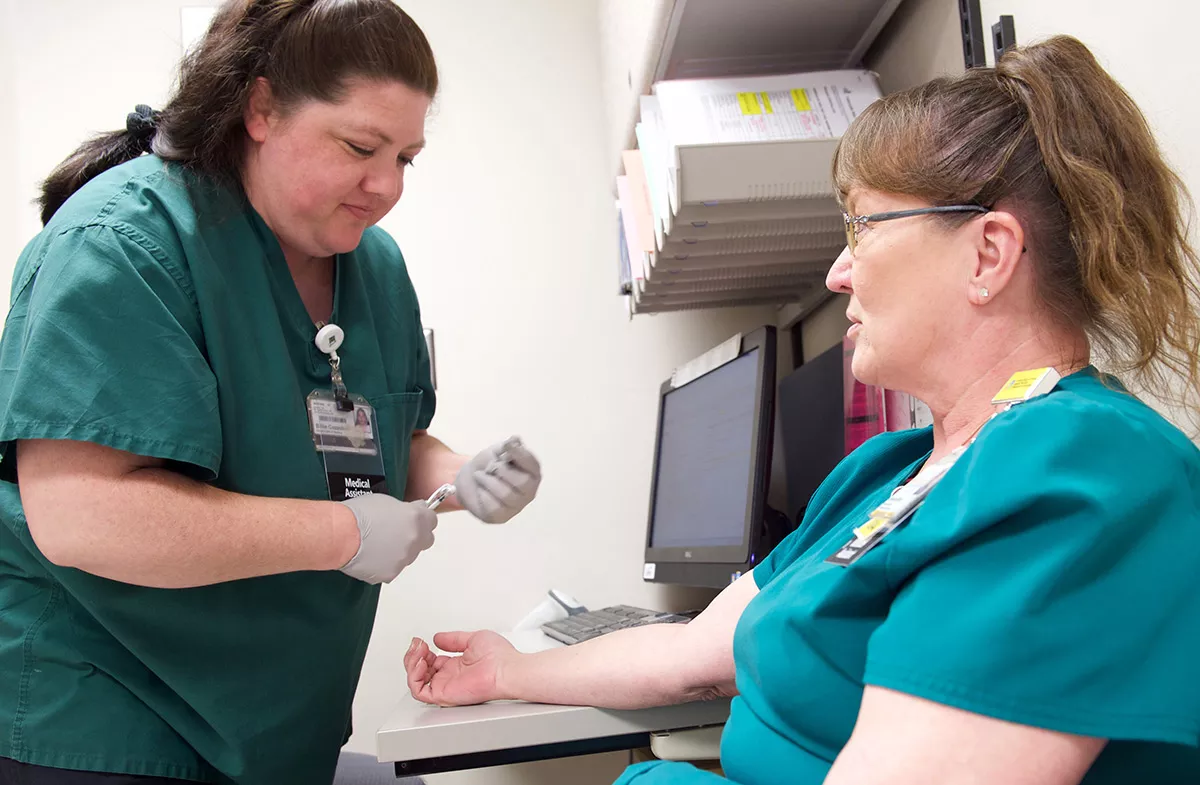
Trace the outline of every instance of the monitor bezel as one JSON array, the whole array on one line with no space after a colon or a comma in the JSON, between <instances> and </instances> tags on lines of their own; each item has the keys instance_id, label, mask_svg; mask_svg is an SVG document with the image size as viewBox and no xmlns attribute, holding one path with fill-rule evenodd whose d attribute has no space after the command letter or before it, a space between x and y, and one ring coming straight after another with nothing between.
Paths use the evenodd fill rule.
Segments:
<instances>
[{"instance_id":1,"label":"monitor bezel","mask_svg":"<svg viewBox=\"0 0 1200 785\"><path fill-rule=\"evenodd\" d=\"M755 527L761 525L764 515L773 426L773 412L776 359L776 335L774 327L764 326L743 335L738 358L758 349L759 353L756 363L751 464L748 482L749 502L743 524L740 544L730 546L653 547L654 514L658 488L658 467L661 454L664 409L667 395L676 389L669 378L660 386L648 513L645 537L645 563L699 563L742 564L748 561L754 542ZM715 368L686 384L694 384L717 369Z\"/></svg>"}]
</instances>

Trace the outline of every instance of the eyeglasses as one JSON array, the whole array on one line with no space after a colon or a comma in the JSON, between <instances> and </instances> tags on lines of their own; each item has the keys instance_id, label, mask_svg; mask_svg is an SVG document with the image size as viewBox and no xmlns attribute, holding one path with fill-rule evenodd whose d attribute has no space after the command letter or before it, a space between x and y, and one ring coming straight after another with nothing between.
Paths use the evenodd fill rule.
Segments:
<instances>
[{"instance_id":1,"label":"eyeglasses","mask_svg":"<svg viewBox=\"0 0 1200 785\"><path fill-rule=\"evenodd\" d=\"M953 205L949 206L937 206L855 216L843 212L847 244L852 255L856 250L859 229L868 223L884 221L929 214L967 212L986 213L990 212L989 208L978 205Z\"/></svg>"}]
</instances>

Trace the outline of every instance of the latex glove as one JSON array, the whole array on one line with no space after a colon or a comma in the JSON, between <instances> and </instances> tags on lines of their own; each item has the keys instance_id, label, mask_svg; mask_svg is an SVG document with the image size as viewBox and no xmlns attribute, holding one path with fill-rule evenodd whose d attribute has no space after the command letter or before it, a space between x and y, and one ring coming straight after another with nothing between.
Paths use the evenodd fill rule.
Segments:
<instances>
[{"instance_id":1,"label":"latex glove","mask_svg":"<svg viewBox=\"0 0 1200 785\"><path fill-rule=\"evenodd\" d=\"M434 644L444 651L461 653L461 656L439 656L434 654L423 640L414 638L404 659L409 688L414 698L423 702L445 706L469 705L507 698L500 691L497 681L497 675L502 664L520 655L505 638L491 631L472 632L443 632L434 636Z\"/></svg>"},{"instance_id":2,"label":"latex glove","mask_svg":"<svg viewBox=\"0 0 1200 785\"><path fill-rule=\"evenodd\" d=\"M390 582L422 552L434 544L433 532L437 525L437 514L422 502L404 502L385 494L366 494L341 501L354 512L360 535L360 545L356 555L339 570L363 582L374 584Z\"/></svg>"},{"instance_id":3,"label":"latex glove","mask_svg":"<svg viewBox=\"0 0 1200 785\"><path fill-rule=\"evenodd\" d=\"M503 523L508 521L533 500L541 481L540 464L531 452L523 446L518 438L514 437L483 450L462 467L455 480L456 496L462 506L480 520L487 523Z\"/></svg>"}]
</instances>

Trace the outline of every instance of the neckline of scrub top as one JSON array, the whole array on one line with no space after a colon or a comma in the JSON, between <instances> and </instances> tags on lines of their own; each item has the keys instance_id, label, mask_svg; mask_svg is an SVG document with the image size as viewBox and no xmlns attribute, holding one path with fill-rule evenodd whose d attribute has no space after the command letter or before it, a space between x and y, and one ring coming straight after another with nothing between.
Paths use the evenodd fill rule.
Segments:
<instances>
[{"instance_id":1,"label":"neckline of scrub top","mask_svg":"<svg viewBox=\"0 0 1200 785\"><path fill-rule=\"evenodd\" d=\"M256 230L261 236L269 266L274 274L282 279L281 286L283 290L281 305L287 313L293 327L308 340L310 364L315 371L327 362L326 356L319 351L313 343L318 329L308 312L300 294L277 237L246 198L246 207L250 214ZM333 306L328 323L338 324L340 316L340 295L343 288L342 281L343 256L339 254L334 257L334 279Z\"/></svg>"},{"instance_id":2,"label":"neckline of scrub top","mask_svg":"<svg viewBox=\"0 0 1200 785\"><path fill-rule=\"evenodd\" d=\"M1079 380L1073 377L1084 378L1090 378L1114 384L1116 388L1123 392L1129 392L1124 384L1115 377L1102 372L1090 363L1078 370L1061 377L1055 387L1046 394L1052 393L1059 389L1069 388ZM913 480L922 470L932 454L932 449L926 455L916 462L907 472L896 488L905 485ZM997 411L986 421L980 426L965 446L969 447L978 437L996 415L1003 412Z\"/></svg>"}]
</instances>

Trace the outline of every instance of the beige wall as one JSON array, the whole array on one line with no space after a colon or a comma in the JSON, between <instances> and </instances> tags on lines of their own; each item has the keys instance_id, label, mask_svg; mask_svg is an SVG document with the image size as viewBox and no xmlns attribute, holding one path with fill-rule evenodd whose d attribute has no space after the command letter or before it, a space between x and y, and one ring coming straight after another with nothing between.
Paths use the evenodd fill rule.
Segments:
<instances>
[{"instance_id":1,"label":"beige wall","mask_svg":"<svg viewBox=\"0 0 1200 785\"><path fill-rule=\"evenodd\" d=\"M814 358L833 346L841 342L849 326L845 313L849 302L849 295L839 294L826 301L803 321L801 333L802 339L802 359L806 362Z\"/></svg>"},{"instance_id":2,"label":"beige wall","mask_svg":"<svg viewBox=\"0 0 1200 785\"><path fill-rule=\"evenodd\" d=\"M898 9L867 55L865 64L879 74L881 88L885 94L905 89L925 82L937 76L961 72L964 67L957 0L905 0Z\"/></svg>"}]
</instances>

